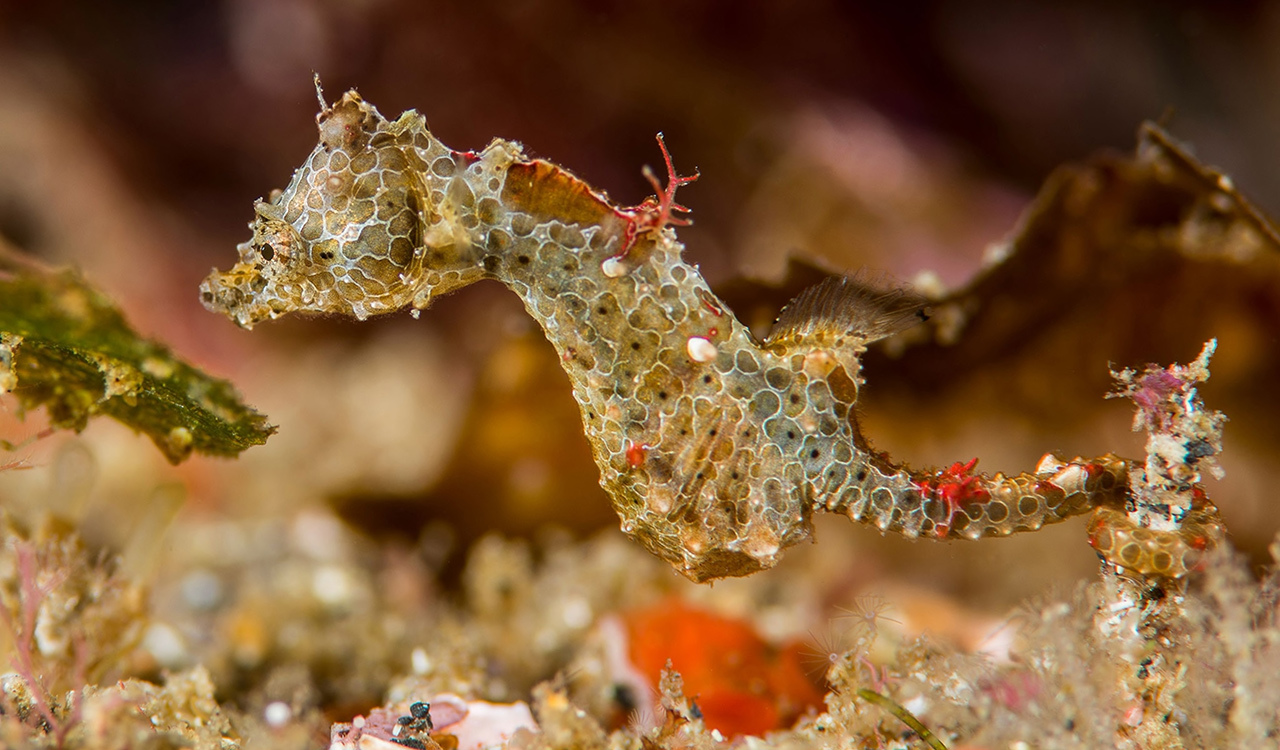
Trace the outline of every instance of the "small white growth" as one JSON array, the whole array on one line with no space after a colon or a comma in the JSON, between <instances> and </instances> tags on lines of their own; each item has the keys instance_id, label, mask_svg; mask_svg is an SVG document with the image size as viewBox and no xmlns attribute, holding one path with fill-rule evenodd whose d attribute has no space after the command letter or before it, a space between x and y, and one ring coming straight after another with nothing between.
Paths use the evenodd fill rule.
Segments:
<instances>
[{"instance_id":1,"label":"small white growth","mask_svg":"<svg viewBox=\"0 0 1280 750\"><path fill-rule=\"evenodd\" d=\"M1035 473L1039 475L1051 474L1055 473L1066 464L1055 455L1051 453L1046 453L1040 460L1035 469Z\"/></svg>"},{"instance_id":2,"label":"small white growth","mask_svg":"<svg viewBox=\"0 0 1280 750\"><path fill-rule=\"evenodd\" d=\"M902 706L909 712L914 715L920 715L926 713L929 705L927 698L922 695L918 695L903 701Z\"/></svg>"},{"instance_id":3,"label":"small white growth","mask_svg":"<svg viewBox=\"0 0 1280 750\"><path fill-rule=\"evenodd\" d=\"M356 585L348 571L339 565L326 565L317 569L312 576L312 594L320 601L331 608L342 608L347 606L355 596Z\"/></svg>"},{"instance_id":4,"label":"small white growth","mask_svg":"<svg viewBox=\"0 0 1280 750\"><path fill-rule=\"evenodd\" d=\"M287 703L280 701L276 701L267 705L264 710L263 717L267 725L276 729L283 727L292 719L292 711L290 707Z\"/></svg>"},{"instance_id":5,"label":"small white growth","mask_svg":"<svg viewBox=\"0 0 1280 750\"><path fill-rule=\"evenodd\" d=\"M458 750L482 750L487 747L504 745L516 731L522 728L537 732L537 725L527 704L522 701L506 704L498 704L481 701L470 701L466 704L466 715L460 722L450 725L449 732L456 737ZM445 696L437 696L433 703Z\"/></svg>"},{"instance_id":6,"label":"small white growth","mask_svg":"<svg viewBox=\"0 0 1280 750\"><path fill-rule=\"evenodd\" d=\"M178 426L171 429L166 435L166 446L176 453L181 454L187 451L194 442L194 437L190 429L184 426Z\"/></svg>"},{"instance_id":7,"label":"small white growth","mask_svg":"<svg viewBox=\"0 0 1280 750\"><path fill-rule=\"evenodd\" d=\"M186 604L191 607L198 610L211 610L219 606L223 602L224 591L221 579L215 574L205 569L196 569L184 577L180 583L180 592Z\"/></svg>"},{"instance_id":8,"label":"small white growth","mask_svg":"<svg viewBox=\"0 0 1280 750\"><path fill-rule=\"evenodd\" d=\"M947 286L937 272L931 269L924 269L915 274L910 281L911 287L919 294L932 298L941 298L949 292Z\"/></svg>"},{"instance_id":9,"label":"small white growth","mask_svg":"<svg viewBox=\"0 0 1280 750\"><path fill-rule=\"evenodd\" d=\"M1170 466L1187 462L1187 447L1182 436L1178 436L1160 433L1153 433L1148 440L1147 449L1149 454L1157 457Z\"/></svg>"},{"instance_id":10,"label":"small white growth","mask_svg":"<svg viewBox=\"0 0 1280 750\"><path fill-rule=\"evenodd\" d=\"M143 637L143 646L156 660L160 664L166 668L175 670L184 667L190 660L190 655L182 635L173 627L164 623L156 622L147 627Z\"/></svg>"},{"instance_id":11,"label":"small white growth","mask_svg":"<svg viewBox=\"0 0 1280 750\"><path fill-rule=\"evenodd\" d=\"M613 278L620 278L628 273L628 269L626 265L616 257L610 257L601 263L601 271L606 277Z\"/></svg>"},{"instance_id":12,"label":"small white growth","mask_svg":"<svg viewBox=\"0 0 1280 750\"><path fill-rule=\"evenodd\" d=\"M431 662L424 648L420 647L415 647L411 654L411 664L414 674L421 675L427 674L431 668Z\"/></svg>"},{"instance_id":13,"label":"small white growth","mask_svg":"<svg viewBox=\"0 0 1280 750\"><path fill-rule=\"evenodd\" d=\"M1008 240L990 244L984 249L981 261L982 267L987 268L993 267L1002 263L1012 254L1012 245Z\"/></svg>"},{"instance_id":14,"label":"small white growth","mask_svg":"<svg viewBox=\"0 0 1280 750\"><path fill-rule=\"evenodd\" d=\"M1067 494L1083 491L1088 477L1086 470L1078 464L1070 464L1055 474L1049 481Z\"/></svg>"},{"instance_id":15,"label":"small white growth","mask_svg":"<svg viewBox=\"0 0 1280 750\"><path fill-rule=\"evenodd\" d=\"M715 344L705 338L699 337L690 337L687 343L687 350L690 358L696 362L705 363L714 360L718 354L718 350Z\"/></svg>"},{"instance_id":16,"label":"small white growth","mask_svg":"<svg viewBox=\"0 0 1280 750\"><path fill-rule=\"evenodd\" d=\"M580 597L574 597L564 603L562 613L564 623L571 628L584 628L591 623L593 616L592 610L588 602Z\"/></svg>"},{"instance_id":17,"label":"small white growth","mask_svg":"<svg viewBox=\"0 0 1280 750\"><path fill-rule=\"evenodd\" d=\"M288 530L288 537L291 548L296 552L318 562L340 562L345 560L350 552L345 529L337 518L329 514L317 512L303 512L296 517Z\"/></svg>"},{"instance_id":18,"label":"small white growth","mask_svg":"<svg viewBox=\"0 0 1280 750\"><path fill-rule=\"evenodd\" d=\"M646 505L649 510L655 514L664 515L670 511L673 506L673 498L670 491L663 487L659 487L655 486L650 488L650 492L646 500Z\"/></svg>"},{"instance_id":19,"label":"small white growth","mask_svg":"<svg viewBox=\"0 0 1280 750\"><path fill-rule=\"evenodd\" d=\"M758 561L771 561L775 559L780 549L780 545L775 540L769 539L752 539L743 545L745 551L749 556Z\"/></svg>"}]
</instances>

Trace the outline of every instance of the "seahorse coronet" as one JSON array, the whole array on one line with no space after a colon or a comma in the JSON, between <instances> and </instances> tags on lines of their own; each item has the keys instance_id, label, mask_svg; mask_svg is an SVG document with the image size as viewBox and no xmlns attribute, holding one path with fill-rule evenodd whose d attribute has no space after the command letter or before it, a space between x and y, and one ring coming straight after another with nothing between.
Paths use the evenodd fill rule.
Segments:
<instances>
[{"instance_id":1,"label":"seahorse coronet","mask_svg":"<svg viewBox=\"0 0 1280 750\"><path fill-rule=\"evenodd\" d=\"M784 550L810 537L815 511L834 512L905 537L973 539L1030 530L1100 507L1116 507L1125 492L1128 463L1113 456L1065 461L1046 456L1035 473L993 477L971 472L972 462L942 472L916 471L873 451L859 431L855 407L861 381L860 356L868 344L919 320L920 306L897 292L872 292L847 279L830 280L799 296L783 313L770 337L760 344L709 288L695 266L686 263L670 217L674 188L692 180L672 175L661 215L651 200L634 209L620 208L568 171L546 161L528 159L519 144L496 139L479 153L450 150L430 133L422 116L412 110L389 122L353 91L318 114L319 143L285 188L255 205L251 240L238 246L239 261L229 272L213 272L201 285L203 304L245 327L292 312L333 313L363 318L405 308L426 309L435 298L482 279L497 279L517 294L553 345L569 378L604 489L619 515L623 532L694 581L749 574L775 565Z\"/></svg>"}]
</instances>

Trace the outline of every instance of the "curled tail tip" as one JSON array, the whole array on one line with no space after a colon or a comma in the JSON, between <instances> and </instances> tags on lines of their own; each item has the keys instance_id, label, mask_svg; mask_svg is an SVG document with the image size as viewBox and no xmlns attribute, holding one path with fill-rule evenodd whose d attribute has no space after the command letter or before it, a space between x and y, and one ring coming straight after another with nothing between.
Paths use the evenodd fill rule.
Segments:
<instances>
[{"instance_id":1,"label":"curled tail tip","mask_svg":"<svg viewBox=\"0 0 1280 750\"><path fill-rule=\"evenodd\" d=\"M1141 525L1123 509L1103 506L1096 509L1088 527L1089 543L1103 560L1120 572L1145 579L1176 580L1203 569L1209 552L1226 542L1226 530L1216 507L1211 503L1204 501L1186 513L1173 529L1154 529Z\"/></svg>"}]
</instances>

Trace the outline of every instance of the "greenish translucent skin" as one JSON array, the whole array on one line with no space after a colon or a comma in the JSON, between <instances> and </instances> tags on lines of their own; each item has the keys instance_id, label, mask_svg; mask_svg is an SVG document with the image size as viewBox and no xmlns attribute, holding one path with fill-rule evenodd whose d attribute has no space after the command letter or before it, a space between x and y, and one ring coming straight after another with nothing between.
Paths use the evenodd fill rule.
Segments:
<instances>
[{"instance_id":1,"label":"greenish translucent skin","mask_svg":"<svg viewBox=\"0 0 1280 750\"><path fill-rule=\"evenodd\" d=\"M228 272L214 272L200 287L204 304L246 327L291 312L338 313L363 318L408 307L423 309L437 296L489 277L516 292L561 357L607 492L627 534L694 581L749 574L776 564L781 551L809 537L815 511L837 512L901 536L974 539L1031 530L1101 506L1119 507L1130 467L1116 456L1062 462L1047 456L1036 474L986 476L972 472L973 462L939 471L914 471L870 450L858 430L854 407L860 381L858 357L880 333L871 317L842 314L845 291L839 282L797 305L791 320L760 343L712 293L694 266L686 264L661 200L621 209L559 166L524 158L518 144L497 139L479 153L450 151L427 131L423 117L410 110L391 123L352 91L317 116L321 141L286 189L256 204L252 240L239 246L240 262Z\"/></svg>"}]
</instances>

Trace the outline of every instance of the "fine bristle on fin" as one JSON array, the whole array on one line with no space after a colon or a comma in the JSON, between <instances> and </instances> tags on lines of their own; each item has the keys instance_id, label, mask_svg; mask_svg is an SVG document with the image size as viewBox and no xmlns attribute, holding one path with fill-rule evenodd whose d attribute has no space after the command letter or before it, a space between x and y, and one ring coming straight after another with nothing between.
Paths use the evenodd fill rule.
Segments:
<instances>
[{"instance_id":1,"label":"fine bristle on fin","mask_svg":"<svg viewBox=\"0 0 1280 750\"><path fill-rule=\"evenodd\" d=\"M827 278L802 292L783 308L765 343L771 345L805 342L833 344L842 338L845 343L862 346L902 331L928 318L926 300L912 291L900 288L878 289L858 279L837 276Z\"/></svg>"}]
</instances>

